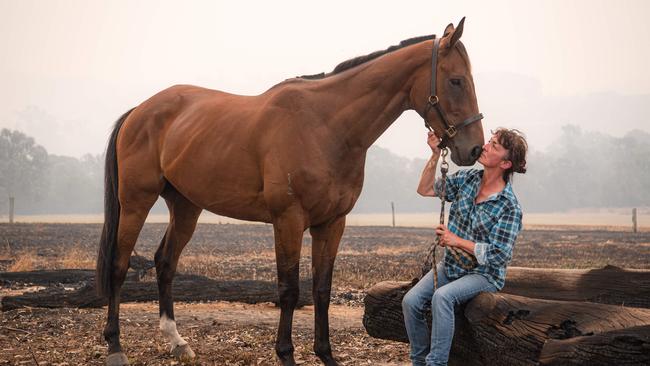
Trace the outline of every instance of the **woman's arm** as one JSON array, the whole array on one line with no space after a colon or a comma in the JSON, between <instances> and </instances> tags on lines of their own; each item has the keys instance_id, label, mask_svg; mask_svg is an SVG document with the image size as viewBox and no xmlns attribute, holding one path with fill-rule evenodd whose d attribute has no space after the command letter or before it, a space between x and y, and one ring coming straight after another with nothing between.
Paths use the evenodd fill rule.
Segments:
<instances>
[{"instance_id":1,"label":"woman's arm","mask_svg":"<svg viewBox=\"0 0 650 366\"><path fill-rule=\"evenodd\" d=\"M417 193L423 196L435 196L434 188L435 176L436 169L438 157L433 155L427 162L422 172L420 180L417 189Z\"/></svg>"},{"instance_id":2,"label":"woman's arm","mask_svg":"<svg viewBox=\"0 0 650 366\"><path fill-rule=\"evenodd\" d=\"M423 170L417 189L418 194L425 196L435 196L434 188L436 165L437 167L437 162L440 156L440 150L438 147L440 140L432 131L428 133L427 143L432 151L432 156L427 162Z\"/></svg>"}]
</instances>

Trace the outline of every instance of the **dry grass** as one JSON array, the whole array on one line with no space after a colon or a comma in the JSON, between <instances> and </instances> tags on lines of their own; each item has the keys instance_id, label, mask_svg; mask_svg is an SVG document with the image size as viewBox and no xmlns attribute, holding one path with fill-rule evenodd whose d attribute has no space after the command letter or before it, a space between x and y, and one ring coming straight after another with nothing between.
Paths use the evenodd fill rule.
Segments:
<instances>
[{"instance_id":1,"label":"dry grass","mask_svg":"<svg viewBox=\"0 0 650 366\"><path fill-rule=\"evenodd\" d=\"M30 271L34 270L37 266L38 259L36 254L33 250L28 252L21 253L14 257L9 259L13 259L13 264L10 265L7 271L10 272L17 272Z\"/></svg>"},{"instance_id":2,"label":"dry grass","mask_svg":"<svg viewBox=\"0 0 650 366\"><path fill-rule=\"evenodd\" d=\"M383 280L408 280L418 275L433 236L432 229L374 227L348 227L337 256L333 277L334 291L363 290ZM572 268L598 268L608 264L632 268L649 268L650 244L650 233L640 233L582 230L525 230L519 236L511 265L529 267ZM201 275L220 280L237 280L250 279L275 281L277 276L272 228L262 225L200 225L181 256L177 272ZM72 268L94 268L101 225L18 224L13 226L0 224L0 253L0 270L22 271L26 270ZM166 228L165 224L149 224L144 227L136 247L139 253L151 259ZM311 240L307 234L302 247L300 266L300 278L311 278ZM443 258L440 250L438 259Z\"/></svg>"},{"instance_id":3,"label":"dry grass","mask_svg":"<svg viewBox=\"0 0 650 366\"><path fill-rule=\"evenodd\" d=\"M379 245L374 248L370 250L344 249L338 252L337 256L347 255L352 256L365 256L369 255L386 256L393 256L407 254L419 251L419 248L405 246L401 247Z\"/></svg>"},{"instance_id":4,"label":"dry grass","mask_svg":"<svg viewBox=\"0 0 650 366\"><path fill-rule=\"evenodd\" d=\"M4 253L0 258L12 262L5 271L10 272L19 272L50 269L92 269L95 267L96 259L94 252L87 251L89 250L81 246L76 246L62 252L62 256L52 257L39 256L36 250L30 250L13 253Z\"/></svg>"},{"instance_id":5,"label":"dry grass","mask_svg":"<svg viewBox=\"0 0 650 366\"><path fill-rule=\"evenodd\" d=\"M96 256L94 252L90 252L85 248L79 245L77 245L66 251L64 256L59 259L55 265L57 269L91 269L95 268Z\"/></svg>"}]
</instances>

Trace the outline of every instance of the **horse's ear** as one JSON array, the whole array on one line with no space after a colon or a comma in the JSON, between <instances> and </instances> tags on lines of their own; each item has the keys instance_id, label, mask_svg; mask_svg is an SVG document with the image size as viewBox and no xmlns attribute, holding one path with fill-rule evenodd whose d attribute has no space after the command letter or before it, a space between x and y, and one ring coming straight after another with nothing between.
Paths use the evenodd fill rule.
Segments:
<instances>
[{"instance_id":1,"label":"horse's ear","mask_svg":"<svg viewBox=\"0 0 650 366\"><path fill-rule=\"evenodd\" d=\"M449 23L445 29L443 33L443 37L445 37L447 36L454 31L454 27L453 23Z\"/></svg>"},{"instance_id":2,"label":"horse's ear","mask_svg":"<svg viewBox=\"0 0 650 366\"><path fill-rule=\"evenodd\" d=\"M449 41L448 47L453 47L460 38L462 36L465 18L464 16L460 21L458 25L453 32L450 42ZM449 28L449 27L450 26L446 27Z\"/></svg>"},{"instance_id":3,"label":"horse's ear","mask_svg":"<svg viewBox=\"0 0 650 366\"><path fill-rule=\"evenodd\" d=\"M465 17L463 17L458 24L458 27L454 30L454 34L452 34L451 38L451 42L449 42L449 47L451 47L456 44L460 38L463 34L463 27L465 24Z\"/></svg>"}]
</instances>

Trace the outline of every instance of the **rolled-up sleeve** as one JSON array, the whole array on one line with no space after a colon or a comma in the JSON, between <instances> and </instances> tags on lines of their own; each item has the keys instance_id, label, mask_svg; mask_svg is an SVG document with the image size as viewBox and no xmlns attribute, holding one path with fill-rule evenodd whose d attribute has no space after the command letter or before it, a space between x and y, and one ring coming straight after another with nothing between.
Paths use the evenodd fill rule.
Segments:
<instances>
[{"instance_id":1,"label":"rolled-up sleeve","mask_svg":"<svg viewBox=\"0 0 650 366\"><path fill-rule=\"evenodd\" d=\"M483 242L475 242L475 256L479 265L488 265L492 267L505 267L510 261L512 257L513 249L517 236L522 227L522 210L517 206L506 209L506 210L492 228L489 235L487 243Z\"/></svg>"}]
</instances>

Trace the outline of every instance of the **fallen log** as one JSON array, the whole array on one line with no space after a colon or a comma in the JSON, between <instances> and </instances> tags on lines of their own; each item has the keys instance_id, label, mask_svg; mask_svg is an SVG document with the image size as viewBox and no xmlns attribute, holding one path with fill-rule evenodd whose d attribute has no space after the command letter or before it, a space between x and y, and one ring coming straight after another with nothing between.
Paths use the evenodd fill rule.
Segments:
<instances>
[{"instance_id":1,"label":"fallen log","mask_svg":"<svg viewBox=\"0 0 650 366\"><path fill-rule=\"evenodd\" d=\"M613 364L620 365L650 365L650 326L635 327L611 331L591 336L573 338L562 340L549 339L542 349L539 360L541 365L549 366L574 365L587 365L608 366ZM581 357L574 357L577 353Z\"/></svg>"},{"instance_id":2,"label":"fallen log","mask_svg":"<svg viewBox=\"0 0 650 366\"><path fill-rule=\"evenodd\" d=\"M575 365L645 365L650 351L650 340L648 328L650 324L650 309L632 308L584 302L570 302L535 299L500 293L482 293L465 306L457 308L455 333L449 365L536 365L540 364L561 365L570 358ZM364 326L372 337L408 342L404 326L395 319L396 312L391 312L387 318L382 314L369 314L367 308L364 317Z\"/></svg>"},{"instance_id":3,"label":"fallen log","mask_svg":"<svg viewBox=\"0 0 650 366\"><path fill-rule=\"evenodd\" d=\"M537 365L540 361L540 355L545 353L546 346L554 340L587 340L592 350L602 349L610 346L611 338L603 335L613 331L626 330L632 333L636 327L644 327L650 325L650 309L632 308L584 302L572 302L532 299L515 295L484 293L468 303L460 317L458 337L454 342L452 349L455 361L450 365L484 365L489 362L492 366L507 365ZM628 364L642 365L647 356L636 351L650 346L650 339L642 333L635 336L643 342L637 345L637 349L620 349L621 357L630 362L622 363L620 358L611 358L612 354L598 352L593 354L574 352L564 355L580 365L617 365ZM548 361L561 360L561 358L546 356ZM562 349L570 352L569 346Z\"/></svg>"},{"instance_id":4,"label":"fallen log","mask_svg":"<svg viewBox=\"0 0 650 366\"><path fill-rule=\"evenodd\" d=\"M384 281L377 284L368 290L364 299L364 307L363 324L368 334L372 337L408 343L401 304L403 297L414 284L410 282L406 282ZM430 313L427 313L427 317L430 326Z\"/></svg>"},{"instance_id":5,"label":"fallen log","mask_svg":"<svg viewBox=\"0 0 650 366\"><path fill-rule=\"evenodd\" d=\"M59 270L44 270L17 272L0 272L0 284L14 284L18 283L36 285L41 285L46 286L54 284L68 284L92 281L95 275L95 270L79 269L61 269Z\"/></svg>"},{"instance_id":6,"label":"fallen log","mask_svg":"<svg viewBox=\"0 0 650 366\"><path fill-rule=\"evenodd\" d=\"M173 298L178 301L234 301L252 304L266 302L278 303L277 286L276 282L249 280L223 281L213 280L203 276L178 274L173 280ZM107 304L106 299L97 296L93 281L89 281L87 284L76 290L71 291L61 287L48 288L41 291L14 296L3 297L1 301L2 311L6 311L25 306L53 308L66 307L100 307ZM137 282L128 278L123 285L120 298L122 303L154 301L158 300L158 290L155 282ZM300 284L300 294L298 302L298 307L313 304L311 290L311 280L303 280Z\"/></svg>"},{"instance_id":7,"label":"fallen log","mask_svg":"<svg viewBox=\"0 0 650 366\"><path fill-rule=\"evenodd\" d=\"M586 301L606 304L650 308L650 270L624 270L617 267L607 266L601 269L580 270L562 269L545 269L510 267L507 274L506 285L501 293L518 295L533 298L564 301ZM401 307L401 302L404 295L412 286L412 282L385 281L374 286L367 291L364 301L365 305L364 322L368 324L366 328L375 329L379 332L383 332L382 327L395 335L378 333L378 338L392 339L407 342Z\"/></svg>"},{"instance_id":8,"label":"fallen log","mask_svg":"<svg viewBox=\"0 0 650 366\"><path fill-rule=\"evenodd\" d=\"M597 303L635 307L650 308L650 270L624 269L609 265L599 269L556 269L509 267L507 273L506 284L502 291L504 293L513 294L527 297L566 301L585 301Z\"/></svg>"},{"instance_id":9,"label":"fallen log","mask_svg":"<svg viewBox=\"0 0 650 366\"><path fill-rule=\"evenodd\" d=\"M545 274L542 270L509 268L507 283L511 292L518 291L534 297L545 297L552 300L536 299L503 293L479 295L465 306L457 308L456 329L450 359L450 365L535 365L541 362L551 365L558 365L569 359L576 364L602 365L615 364L645 364L650 350L650 342L647 329L650 324L650 310L585 302L585 297L594 301L622 303L648 304L648 271L628 271L607 267L600 270L583 271L571 270L552 270ZM381 282L367 291L363 323L369 335L379 338L408 342L403 322L401 303L403 296L411 287L411 282ZM602 283L608 284L617 283L621 286L632 286L641 299L634 299L631 291L606 288ZM541 284L549 275L554 277L548 284ZM570 297L581 301L557 301ZM536 280L531 282L526 275L532 275ZM617 278L603 279L604 274ZM576 293L571 293L572 285Z\"/></svg>"},{"instance_id":10,"label":"fallen log","mask_svg":"<svg viewBox=\"0 0 650 366\"><path fill-rule=\"evenodd\" d=\"M0 284L4 285L23 284L38 285L47 286L63 284L73 284L93 281L95 276L95 270L87 269L58 269L56 270L43 270L12 272L0 272ZM155 267L154 261L142 256L136 254L130 257L129 266L128 278L137 281L149 270Z\"/></svg>"}]
</instances>

